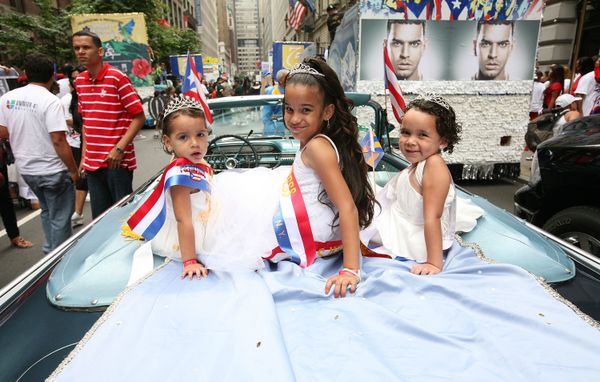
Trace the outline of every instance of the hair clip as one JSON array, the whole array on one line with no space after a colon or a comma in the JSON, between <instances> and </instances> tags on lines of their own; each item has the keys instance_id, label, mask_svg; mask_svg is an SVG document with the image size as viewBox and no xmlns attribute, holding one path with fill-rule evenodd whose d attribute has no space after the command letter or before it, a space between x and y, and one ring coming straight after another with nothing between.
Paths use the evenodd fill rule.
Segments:
<instances>
[{"instance_id":1,"label":"hair clip","mask_svg":"<svg viewBox=\"0 0 600 382\"><path fill-rule=\"evenodd\" d=\"M291 69L288 75L288 77L289 77L295 74L307 74L315 76L325 77L325 75L324 74L319 72L315 69L310 66L303 63L298 63Z\"/></svg>"},{"instance_id":2,"label":"hair clip","mask_svg":"<svg viewBox=\"0 0 600 382\"><path fill-rule=\"evenodd\" d=\"M197 101L190 97L182 95L178 95L180 96L175 97L169 102L164 111L161 119L165 119L168 115L176 111L187 108L196 109L203 111L202 105Z\"/></svg>"},{"instance_id":3,"label":"hair clip","mask_svg":"<svg viewBox=\"0 0 600 382\"><path fill-rule=\"evenodd\" d=\"M425 93L418 96L412 101L416 101L418 100L431 102L436 104L444 108L449 111L452 109L449 103L442 97L433 93Z\"/></svg>"}]
</instances>

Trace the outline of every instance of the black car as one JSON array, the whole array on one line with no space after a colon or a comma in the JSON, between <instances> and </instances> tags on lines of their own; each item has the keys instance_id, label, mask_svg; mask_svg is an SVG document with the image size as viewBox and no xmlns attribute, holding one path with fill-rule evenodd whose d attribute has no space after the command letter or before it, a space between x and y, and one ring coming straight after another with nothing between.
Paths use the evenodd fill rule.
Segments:
<instances>
[{"instance_id":1,"label":"black car","mask_svg":"<svg viewBox=\"0 0 600 382\"><path fill-rule=\"evenodd\" d=\"M514 198L516 214L549 232L575 245L600 258L600 115L579 118L565 125L561 134L546 141L539 145L532 161L531 178L530 183L516 192Z\"/></svg>"}]
</instances>

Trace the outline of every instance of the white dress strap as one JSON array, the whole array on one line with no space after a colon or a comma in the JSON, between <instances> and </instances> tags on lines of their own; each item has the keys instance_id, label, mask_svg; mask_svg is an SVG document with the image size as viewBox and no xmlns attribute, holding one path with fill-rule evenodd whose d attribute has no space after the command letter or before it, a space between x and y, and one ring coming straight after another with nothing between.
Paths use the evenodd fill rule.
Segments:
<instances>
[{"instance_id":1,"label":"white dress strap","mask_svg":"<svg viewBox=\"0 0 600 382\"><path fill-rule=\"evenodd\" d=\"M426 161L424 160L418 163L415 170L415 178L419 186L422 187L423 174Z\"/></svg>"}]
</instances>

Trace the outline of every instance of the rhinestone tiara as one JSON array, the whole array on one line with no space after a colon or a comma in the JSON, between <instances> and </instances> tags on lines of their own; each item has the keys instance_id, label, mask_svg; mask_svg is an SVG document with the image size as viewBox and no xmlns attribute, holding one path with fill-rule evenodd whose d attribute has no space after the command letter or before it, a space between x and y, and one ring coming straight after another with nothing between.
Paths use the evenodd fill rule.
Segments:
<instances>
[{"instance_id":1,"label":"rhinestone tiara","mask_svg":"<svg viewBox=\"0 0 600 382\"><path fill-rule=\"evenodd\" d=\"M449 103L442 97L433 93L425 93L416 97L415 100L419 100L428 101L437 104L442 107L449 111L451 110L451 107Z\"/></svg>"},{"instance_id":2,"label":"rhinestone tiara","mask_svg":"<svg viewBox=\"0 0 600 382\"><path fill-rule=\"evenodd\" d=\"M168 104L164 110L162 117L163 120L170 114L176 111L189 108L194 109L198 109L203 111L203 107L199 102L192 98L187 96L182 95L178 95L171 100Z\"/></svg>"},{"instance_id":3,"label":"rhinestone tiara","mask_svg":"<svg viewBox=\"0 0 600 382\"><path fill-rule=\"evenodd\" d=\"M298 63L291 69L288 75L288 77L289 77L295 74L307 74L315 76L325 77L325 75L324 74L319 72L315 69L310 66L303 63Z\"/></svg>"}]
</instances>

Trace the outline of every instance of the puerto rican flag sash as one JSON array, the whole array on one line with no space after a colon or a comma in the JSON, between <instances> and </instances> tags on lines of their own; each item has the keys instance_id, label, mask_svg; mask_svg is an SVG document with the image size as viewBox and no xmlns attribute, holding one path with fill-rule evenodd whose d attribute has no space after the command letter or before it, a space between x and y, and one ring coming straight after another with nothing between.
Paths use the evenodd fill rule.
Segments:
<instances>
[{"instance_id":1,"label":"puerto rican flag sash","mask_svg":"<svg viewBox=\"0 0 600 382\"><path fill-rule=\"evenodd\" d=\"M210 181L212 177L213 169L207 164L195 164L184 158L177 158L169 164L163 173L159 183L155 189L148 198L133 214L128 220L127 223L133 232L141 236L146 240L151 240L159 231L163 225L166 217L165 194L171 186L176 185L184 186L196 189L210 193L211 189Z\"/></svg>"},{"instance_id":2,"label":"puerto rican flag sash","mask_svg":"<svg viewBox=\"0 0 600 382\"><path fill-rule=\"evenodd\" d=\"M315 242L308 214L301 191L292 167L291 171L283 185L278 209L273 217L272 222L275 233L279 246L273 250L270 256L264 259L274 262L288 259L304 268L312 264L316 257L322 257L338 251L341 247L341 241Z\"/></svg>"}]
</instances>

